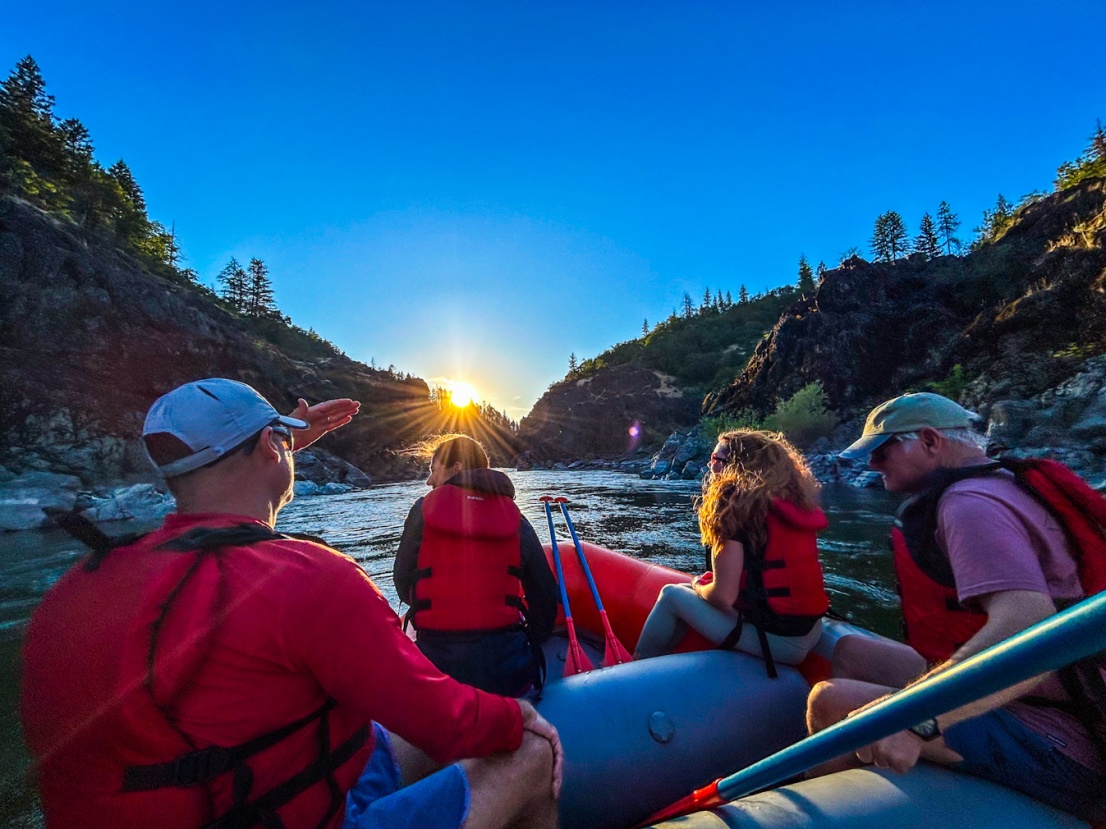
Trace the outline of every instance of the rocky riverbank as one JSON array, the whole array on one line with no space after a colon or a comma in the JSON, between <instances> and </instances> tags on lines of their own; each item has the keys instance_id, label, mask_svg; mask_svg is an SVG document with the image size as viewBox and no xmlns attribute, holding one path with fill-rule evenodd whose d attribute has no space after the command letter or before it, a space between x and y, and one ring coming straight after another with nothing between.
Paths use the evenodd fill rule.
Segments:
<instances>
[{"instance_id":1,"label":"rocky riverbank","mask_svg":"<svg viewBox=\"0 0 1106 829\"><path fill-rule=\"evenodd\" d=\"M175 505L162 480L153 472L111 485L89 487L77 476L41 471L29 471L18 475L0 465L0 531L36 530L53 525L56 512L75 512L98 523L126 520L156 520L173 510ZM297 453L294 492L297 497L342 493L369 486L372 482L371 477L353 465L323 450L312 448Z\"/></svg>"}]
</instances>

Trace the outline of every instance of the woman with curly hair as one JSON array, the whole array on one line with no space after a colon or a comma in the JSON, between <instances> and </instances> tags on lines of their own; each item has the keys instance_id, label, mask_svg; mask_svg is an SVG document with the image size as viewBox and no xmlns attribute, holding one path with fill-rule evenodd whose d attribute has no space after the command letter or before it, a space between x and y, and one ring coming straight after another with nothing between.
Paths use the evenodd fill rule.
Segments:
<instances>
[{"instance_id":1,"label":"woman with curly hair","mask_svg":"<svg viewBox=\"0 0 1106 829\"><path fill-rule=\"evenodd\" d=\"M545 663L539 644L550 635L557 610L557 587L535 531L514 503L515 488L506 474L490 468L488 456L481 444L466 435L445 434L420 444L412 453L431 461L427 484L432 491L415 502L406 520L393 569L393 580L400 599L412 607L407 615L417 631L416 645L444 674L483 690L508 696L521 696L540 683Z\"/></svg>"},{"instance_id":2,"label":"woman with curly hair","mask_svg":"<svg viewBox=\"0 0 1106 829\"><path fill-rule=\"evenodd\" d=\"M819 486L799 452L780 434L750 430L736 430L721 434L711 457L711 472L698 505L701 539L711 553L712 570L688 583L665 586L646 622L634 655L636 660L672 652L690 627L720 647L737 649L765 657L770 675L775 675L774 661L797 665L817 642L821 633L820 618L828 608L815 534L828 524L819 506Z\"/></svg>"}]
</instances>

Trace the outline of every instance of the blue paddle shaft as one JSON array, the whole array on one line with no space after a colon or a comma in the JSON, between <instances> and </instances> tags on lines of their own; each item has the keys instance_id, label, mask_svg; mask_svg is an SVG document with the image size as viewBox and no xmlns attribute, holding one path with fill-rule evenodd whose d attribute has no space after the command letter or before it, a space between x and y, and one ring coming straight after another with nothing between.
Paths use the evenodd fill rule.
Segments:
<instances>
[{"instance_id":1,"label":"blue paddle shaft","mask_svg":"<svg viewBox=\"0 0 1106 829\"><path fill-rule=\"evenodd\" d=\"M901 691L860 713L719 781L718 792L726 800L732 800L769 787L840 755L848 753L928 719L950 711L1031 678L1057 669L1106 649L1106 592L1083 601L915 685Z\"/></svg>"},{"instance_id":2,"label":"blue paddle shaft","mask_svg":"<svg viewBox=\"0 0 1106 829\"><path fill-rule=\"evenodd\" d=\"M567 595L561 559L553 525L552 513L549 501L545 501L544 504L547 517L553 557L556 570L561 600L564 609L566 620L571 618L570 608Z\"/></svg>"},{"instance_id":3,"label":"blue paddle shaft","mask_svg":"<svg viewBox=\"0 0 1106 829\"><path fill-rule=\"evenodd\" d=\"M577 555L595 601L599 612L605 612L602 604L597 586L594 580L580 541L568 512L566 503L562 500L560 507L570 533Z\"/></svg>"}]
</instances>

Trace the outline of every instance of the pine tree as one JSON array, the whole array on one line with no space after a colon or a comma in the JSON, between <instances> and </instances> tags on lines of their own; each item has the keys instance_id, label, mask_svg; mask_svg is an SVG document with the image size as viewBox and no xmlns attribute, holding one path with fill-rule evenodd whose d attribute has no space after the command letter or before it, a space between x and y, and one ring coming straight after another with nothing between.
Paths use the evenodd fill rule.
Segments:
<instances>
[{"instance_id":1,"label":"pine tree","mask_svg":"<svg viewBox=\"0 0 1106 829\"><path fill-rule=\"evenodd\" d=\"M892 257L893 260L910 253L911 251L911 245L905 223L897 212L891 211L889 218L889 223Z\"/></svg>"},{"instance_id":2,"label":"pine tree","mask_svg":"<svg viewBox=\"0 0 1106 829\"><path fill-rule=\"evenodd\" d=\"M961 223L957 215L952 212L950 206L946 201L942 201L938 209L937 226L937 232L940 246L944 249L946 254L950 255L961 250L962 243L955 235L957 229Z\"/></svg>"},{"instance_id":3,"label":"pine tree","mask_svg":"<svg viewBox=\"0 0 1106 829\"><path fill-rule=\"evenodd\" d=\"M246 313L246 300L248 289L248 274L233 256L217 277L218 284L222 286L221 295L238 313Z\"/></svg>"},{"instance_id":4,"label":"pine tree","mask_svg":"<svg viewBox=\"0 0 1106 829\"><path fill-rule=\"evenodd\" d=\"M813 276L813 272L804 254L801 254L798 267L798 278L797 287L800 293L804 295L812 295L815 290L815 285Z\"/></svg>"},{"instance_id":5,"label":"pine tree","mask_svg":"<svg viewBox=\"0 0 1106 829\"><path fill-rule=\"evenodd\" d=\"M708 286L705 290L702 302L699 309L700 315L704 315L710 312L713 306L713 300L711 292Z\"/></svg>"},{"instance_id":6,"label":"pine tree","mask_svg":"<svg viewBox=\"0 0 1106 829\"><path fill-rule=\"evenodd\" d=\"M141 189L134 178L128 166L123 160L119 160L109 168L108 173L120 187L123 193L136 211L146 217L146 203Z\"/></svg>"},{"instance_id":7,"label":"pine tree","mask_svg":"<svg viewBox=\"0 0 1106 829\"><path fill-rule=\"evenodd\" d=\"M909 251L906 228L900 215L894 211L888 211L877 218L870 244L876 261L894 261Z\"/></svg>"},{"instance_id":8,"label":"pine tree","mask_svg":"<svg viewBox=\"0 0 1106 829\"><path fill-rule=\"evenodd\" d=\"M252 258L248 268L248 276L246 300L246 313L256 317L264 317L269 316L276 310L273 299L272 285L268 275L268 270L263 261L257 258Z\"/></svg>"},{"instance_id":9,"label":"pine tree","mask_svg":"<svg viewBox=\"0 0 1106 829\"><path fill-rule=\"evenodd\" d=\"M642 336L644 337L648 335L649 331L648 321L647 318L643 320L642 331Z\"/></svg>"},{"instance_id":10,"label":"pine tree","mask_svg":"<svg viewBox=\"0 0 1106 829\"><path fill-rule=\"evenodd\" d=\"M577 359L574 352L570 353L568 371L569 376L571 377L576 375L578 371L578 366Z\"/></svg>"},{"instance_id":11,"label":"pine tree","mask_svg":"<svg viewBox=\"0 0 1106 829\"><path fill-rule=\"evenodd\" d=\"M715 308L719 311L723 311L726 306L725 306L722 293L720 289L718 289L716 294L715 301Z\"/></svg>"},{"instance_id":12,"label":"pine tree","mask_svg":"<svg viewBox=\"0 0 1106 829\"><path fill-rule=\"evenodd\" d=\"M1064 162L1058 169L1055 184L1056 191L1062 190L1075 185L1086 179L1106 176L1106 131L1103 127L1101 120L1096 120L1096 131L1091 136L1089 145L1082 155L1074 162Z\"/></svg>"},{"instance_id":13,"label":"pine tree","mask_svg":"<svg viewBox=\"0 0 1106 829\"><path fill-rule=\"evenodd\" d=\"M107 170L109 180L115 187L110 211L114 221L116 236L123 242L133 245L141 242L150 235L150 225L147 215L145 197L125 161L119 160Z\"/></svg>"},{"instance_id":14,"label":"pine tree","mask_svg":"<svg viewBox=\"0 0 1106 829\"><path fill-rule=\"evenodd\" d=\"M973 243L973 247L977 247L982 244L996 240L1001 234L1013 221L1013 207L1000 192L993 210L984 210L981 225L973 230L978 234L977 238Z\"/></svg>"},{"instance_id":15,"label":"pine tree","mask_svg":"<svg viewBox=\"0 0 1106 829\"><path fill-rule=\"evenodd\" d=\"M82 162L86 165L90 165L93 161L94 150L89 132L82 122L75 118L71 118L61 122L58 128L64 142L67 154L73 161Z\"/></svg>"},{"instance_id":16,"label":"pine tree","mask_svg":"<svg viewBox=\"0 0 1106 829\"><path fill-rule=\"evenodd\" d=\"M725 296L726 304L726 309L732 308L733 304L731 293L728 289Z\"/></svg>"},{"instance_id":17,"label":"pine tree","mask_svg":"<svg viewBox=\"0 0 1106 829\"><path fill-rule=\"evenodd\" d=\"M1100 118L1096 122L1096 130L1091 139L1090 145L1087 152L1088 157L1093 161L1102 161L1106 160L1106 131L1103 127Z\"/></svg>"},{"instance_id":18,"label":"pine tree","mask_svg":"<svg viewBox=\"0 0 1106 829\"><path fill-rule=\"evenodd\" d=\"M739 303L744 304L749 302L749 294L745 285L743 283L739 289Z\"/></svg>"},{"instance_id":19,"label":"pine tree","mask_svg":"<svg viewBox=\"0 0 1106 829\"><path fill-rule=\"evenodd\" d=\"M694 315L695 307L689 293L688 292L684 292L682 301L683 315L685 319L690 319Z\"/></svg>"},{"instance_id":20,"label":"pine tree","mask_svg":"<svg viewBox=\"0 0 1106 829\"><path fill-rule=\"evenodd\" d=\"M176 269L177 262L180 257L180 250L175 233L175 221L169 231L169 237L167 247L167 264Z\"/></svg>"},{"instance_id":21,"label":"pine tree","mask_svg":"<svg viewBox=\"0 0 1106 829\"><path fill-rule=\"evenodd\" d=\"M32 56L28 55L17 63L15 69L0 87L0 105L22 116L35 119L48 124L53 124L53 115L54 97L45 93L45 82L38 66Z\"/></svg>"},{"instance_id":22,"label":"pine tree","mask_svg":"<svg viewBox=\"0 0 1106 829\"><path fill-rule=\"evenodd\" d=\"M48 209L65 209L68 201L66 196L58 193L53 180L64 176L67 168L64 138L56 126L53 110L54 98L46 93L44 80L35 61L29 55L17 63L10 76L0 85L0 179L12 180L20 190Z\"/></svg>"},{"instance_id":23,"label":"pine tree","mask_svg":"<svg viewBox=\"0 0 1106 829\"><path fill-rule=\"evenodd\" d=\"M818 284L820 285L824 281L826 273L828 269L824 262L821 260L815 270L815 276Z\"/></svg>"},{"instance_id":24,"label":"pine tree","mask_svg":"<svg viewBox=\"0 0 1106 829\"><path fill-rule=\"evenodd\" d=\"M928 212L923 215L920 225L920 231L914 243L914 251L921 254L930 261L940 255L940 246L933 219Z\"/></svg>"}]
</instances>

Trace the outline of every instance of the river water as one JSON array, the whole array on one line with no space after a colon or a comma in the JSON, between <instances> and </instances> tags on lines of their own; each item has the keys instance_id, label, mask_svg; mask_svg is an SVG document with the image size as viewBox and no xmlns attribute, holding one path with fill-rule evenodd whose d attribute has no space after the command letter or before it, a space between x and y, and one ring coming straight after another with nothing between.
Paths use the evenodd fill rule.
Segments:
<instances>
[{"instance_id":1,"label":"river water","mask_svg":"<svg viewBox=\"0 0 1106 829\"><path fill-rule=\"evenodd\" d=\"M700 491L697 481L646 481L635 476L615 472L509 471L517 489L517 503L545 541L548 537L546 518L538 498L543 494L566 495L578 535L583 539L685 572L702 572L705 561L690 500ZM39 826L40 822L26 775L27 761L16 716L19 669L19 645L26 621L43 594L86 550L60 531L0 534L0 827ZM886 538L895 500L885 492L837 486L825 488L823 501L831 525L819 540L832 606L865 627L895 637L899 617ZM383 485L341 495L298 499L281 513L277 529L319 535L356 560L371 575L395 608L398 604L391 580L391 567L406 515L413 501L427 491L422 481ZM107 527L112 534L136 529L118 524ZM558 537L568 537L558 520Z\"/></svg>"}]
</instances>

